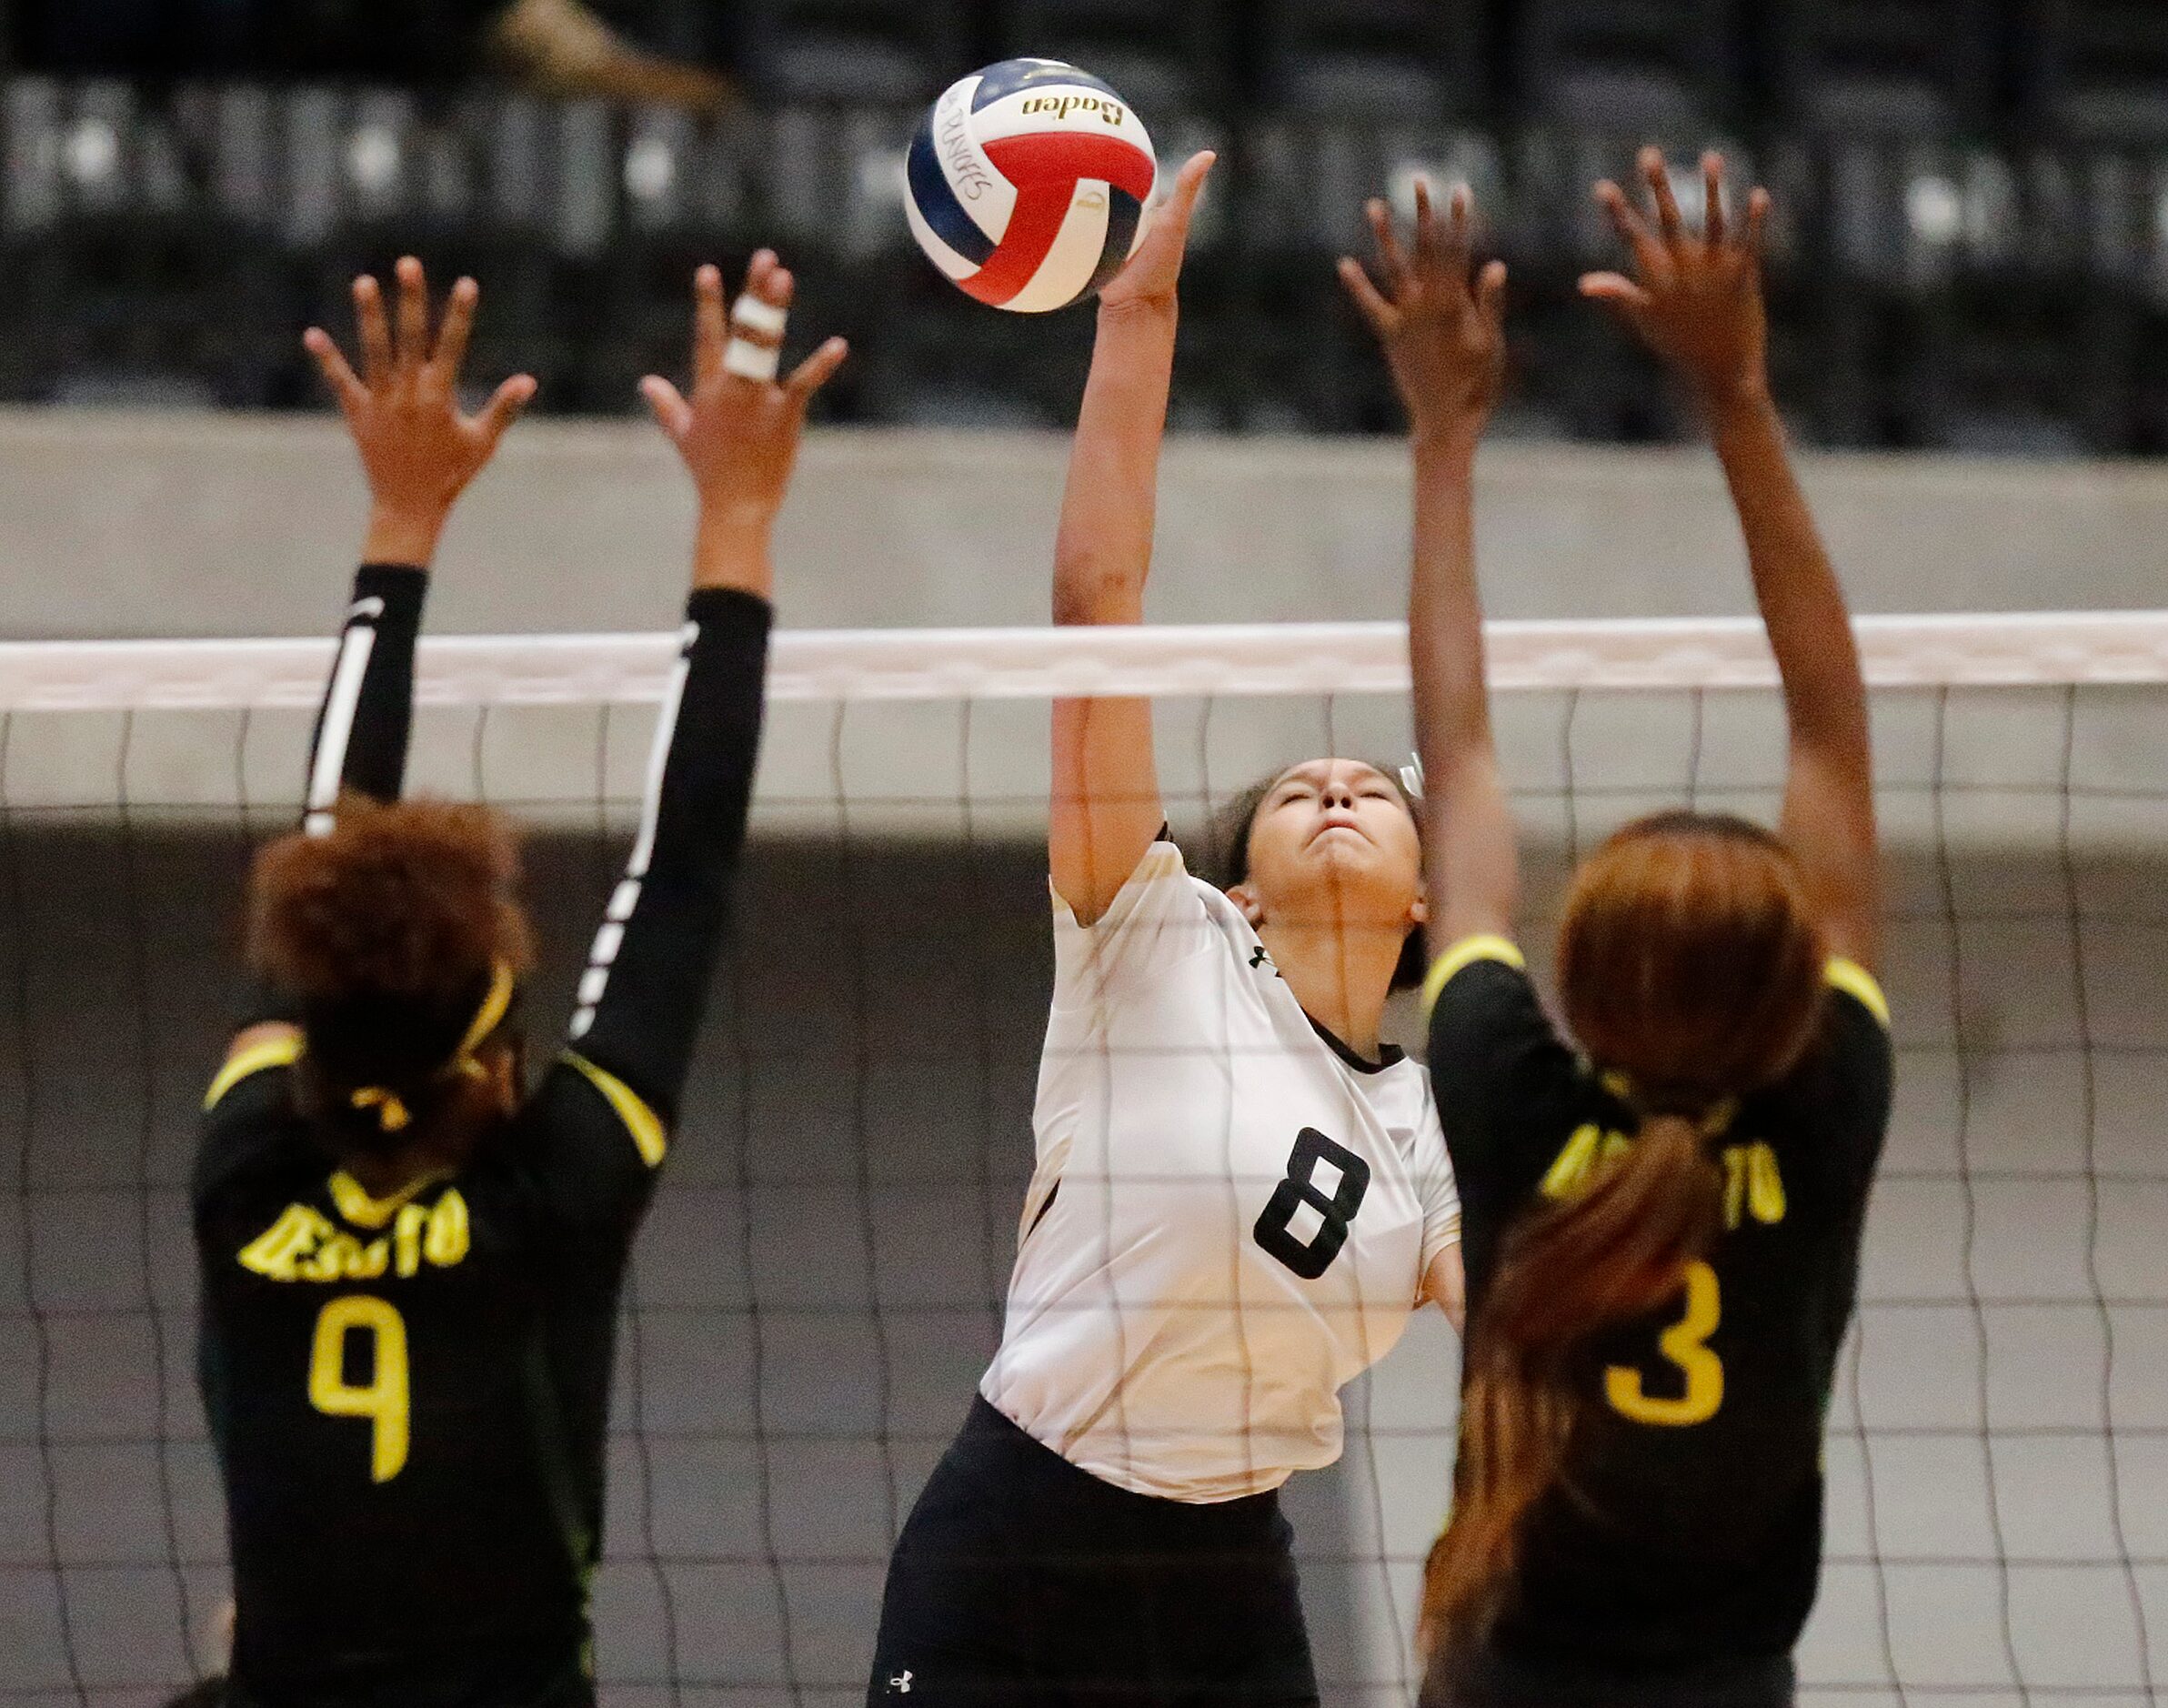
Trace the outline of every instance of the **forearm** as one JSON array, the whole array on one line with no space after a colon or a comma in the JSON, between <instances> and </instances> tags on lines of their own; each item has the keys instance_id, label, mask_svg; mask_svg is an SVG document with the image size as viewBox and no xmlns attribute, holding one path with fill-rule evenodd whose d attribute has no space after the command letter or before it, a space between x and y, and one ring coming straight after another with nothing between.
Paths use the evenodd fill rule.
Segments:
<instances>
[{"instance_id":1,"label":"forearm","mask_svg":"<svg viewBox=\"0 0 2168 1708\"><path fill-rule=\"evenodd\" d=\"M1155 522L1158 467L1168 407L1178 316L1172 302L1131 304L1100 310L1093 359L1073 444L1057 539L1053 607L1058 624L1141 621L1143 590L1149 567Z\"/></svg>"},{"instance_id":2,"label":"forearm","mask_svg":"<svg viewBox=\"0 0 2168 1708\"><path fill-rule=\"evenodd\" d=\"M630 1086L667 1121L675 1117L728 916L730 891L742 849L758 754L771 610L764 598L740 588L701 586L688 599L686 638L657 728L639 836L594 943L571 1030L574 1049Z\"/></svg>"},{"instance_id":3,"label":"forearm","mask_svg":"<svg viewBox=\"0 0 2168 1708\"><path fill-rule=\"evenodd\" d=\"M1476 577L1472 491L1476 434L1470 429L1460 434L1418 437L1413 452L1414 527L1409 613L1409 638L1419 750L1427 777L1443 778L1471 754L1488 752L1490 741L1480 591Z\"/></svg>"},{"instance_id":4,"label":"forearm","mask_svg":"<svg viewBox=\"0 0 2168 1708\"><path fill-rule=\"evenodd\" d=\"M1860 662L1843 593L1793 469L1781 417L1766 392L1757 391L1718 404L1711 412L1714 443L1743 533L1755 594L1782 682L1794 736L1830 736L1864 745L1866 724Z\"/></svg>"},{"instance_id":5,"label":"forearm","mask_svg":"<svg viewBox=\"0 0 2168 1708\"><path fill-rule=\"evenodd\" d=\"M1423 766L1431 941L1440 949L1470 934L1508 929L1517 901L1518 873L1514 830L1497 767L1490 718L1480 590L1475 569L1472 484L1478 422L1446 436L1418 434L1415 448L1415 517L1409 630L1418 750Z\"/></svg>"},{"instance_id":6,"label":"forearm","mask_svg":"<svg viewBox=\"0 0 2168 1708\"><path fill-rule=\"evenodd\" d=\"M312 742L305 823L316 834L328 829L338 795L346 789L385 802L397 799L401 792L411 728L415 653L427 587L427 571L413 563L370 559L356 573L346 625ZM372 527L370 546L382 543Z\"/></svg>"}]
</instances>

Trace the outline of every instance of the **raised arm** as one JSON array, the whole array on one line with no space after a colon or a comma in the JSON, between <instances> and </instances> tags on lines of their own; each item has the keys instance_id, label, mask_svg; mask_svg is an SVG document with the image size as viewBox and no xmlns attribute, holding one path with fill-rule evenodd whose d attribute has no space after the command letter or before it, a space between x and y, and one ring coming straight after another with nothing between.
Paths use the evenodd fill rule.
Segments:
<instances>
[{"instance_id":1,"label":"raised arm","mask_svg":"<svg viewBox=\"0 0 2168 1708\"><path fill-rule=\"evenodd\" d=\"M1382 287L1351 257L1340 261L1342 279L1380 340L1410 417L1414 483L1414 525L1408 629L1416 732L1424 780L1424 826L1431 948L1438 953L1470 937L1510 930L1519 895L1514 825L1498 768L1489 713L1480 603L1474 562L1472 476L1480 433L1503 385L1505 266L1496 260L1472 275L1470 250L1470 198L1465 187L1456 189L1442 220L1435 214L1426 185L1419 185L1412 252L1403 249L1383 202L1369 205Z\"/></svg>"},{"instance_id":2,"label":"raised arm","mask_svg":"<svg viewBox=\"0 0 2168 1708\"><path fill-rule=\"evenodd\" d=\"M1202 153L1185 165L1168 204L1157 213L1137 253L1101 294L1094 355L1073 445L1056 546L1052 618L1060 625L1139 624L1153 540L1158 466L1166 417L1178 320L1178 284L1193 207L1215 157ZM1055 701L1049 866L1055 889L1081 922L1089 924L1103 914L1165 823L1154 759L1149 700L1126 698Z\"/></svg>"},{"instance_id":3,"label":"raised arm","mask_svg":"<svg viewBox=\"0 0 2168 1708\"><path fill-rule=\"evenodd\" d=\"M512 421L536 391L536 382L525 374L506 380L479 414L467 417L458 407L457 384L480 293L471 277L457 282L432 341L427 286L420 261L409 256L396 263L398 302L395 336L376 279L364 275L353 286L363 367L358 377L326 331L311 327L304 338L336 397L361 460L371 495L371 517L338 652L312 744L305 821L311 832L328 830L339 792L346 789L388 802L401 794L410 730L414 658L431 562L443 527L460 494L490 458Z\"/></svg>"},{"instance_id":4,"label":"raised arm","mask_svg":"<svg viewBox=\"0 0 2168 1708\"><path fill-rule=\"evenodd\" d=\"M1781 675L1791 737L1782 831L1812 884L1832 950L1873 969L1879 949L1882 908L1868 708L1860 660L1842 591L1793 469L1768 381L1760 246L1770 198L1757 187L1736 230L1726 218L1721 159L1703 156L1704 218L1701 236L1688 232L1660 152L1647 148L1639 160L1654 211L1642 216L1615 184L1601 183L1595 193L1635 256L1635 276L1593 274L1581 283L1583 295L1609 304L1687 380L1707 418L1744 536L1755 595Z\"/></svg>"},{"instance_id":5,"label":"raised arm","mask_svg":"<svg viewBox=\"0 0 2168 1708\"><path fill-rule=\"evenodd\" d=\"M636 844L593 945L570 1029L575 1061L613 1101L626 1090L664 1124L675 1120L728 911L729 890L741 851L758 752L772 593L771 531L788 487L808 402L847 354L841 339L828 340L781 384L773 377L795 280L769 251L753 259L743 295L727 314L718 271L703 266L696 277L694 382L689 399L666 380L650 376L641 388L660 426L678 448L696 485L698 513L692 581L679 649L651 752L647 796Z\"/></svg>"}]
</instances>

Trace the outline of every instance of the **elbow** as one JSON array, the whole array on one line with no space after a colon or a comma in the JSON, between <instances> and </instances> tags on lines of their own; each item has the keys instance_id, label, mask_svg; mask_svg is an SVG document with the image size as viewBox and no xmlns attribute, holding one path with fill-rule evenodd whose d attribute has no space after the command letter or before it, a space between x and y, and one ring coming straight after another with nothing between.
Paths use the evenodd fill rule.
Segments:
<instances>
[{"instance_id":1,"label":"elbow","mask_svg":"<svg viewBox=\"0 0 2168 1708\"><path fill-rule=\"evenodd\" d=\"M1081 626L1139 622L1142 618L1142 578L1133 578L1087 561L1058 563L1052 598L1052 621L1058 626Z\"/></svg>"}]
</instances>

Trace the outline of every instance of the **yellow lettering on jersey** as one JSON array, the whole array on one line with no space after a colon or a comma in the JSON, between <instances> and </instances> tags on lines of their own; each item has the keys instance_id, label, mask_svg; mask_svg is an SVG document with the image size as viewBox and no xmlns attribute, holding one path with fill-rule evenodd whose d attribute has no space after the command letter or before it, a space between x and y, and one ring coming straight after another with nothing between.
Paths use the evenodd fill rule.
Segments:
<instances>
[{"instance_id":1,"label":"yellow lettering on jersey","mask_svg":"<svg viewBox=\"0 0 2168 1708\"><path fill-rule=\"evenodd\" d=\"M1786 1193L1774 1151L1767 1143L1758 1141L1747 1147L1747 1167L1748 1205L1754 1220L1766 1225L1773 1225L1784 1220L1787 1205Z\"/></svg>"},{"instance_id":2,"label":"yellow lettering on jersey","mask_svg":"<svg viewBox=\"0 0 2168 1708\"><path fill-rule=\"evenodd\" d=\"M326 1187L340 1215L349 1225L373 1231L391 1223L396 1211L421 1192L447 1177L444 1171L427 1172L397 1191L380 1199L372 1196L355 1178L344 1170L332 1174Z\"/></svg>"},{"instance_id":3,"label":"yellow lettering on jersey","mask_svg":"<svg viewBox=\"0 0 2168 1708\"><path fill-rule=\"evenodd\" d=\"M1694 1260L1685 1269L1686 1311L1681 1321L1663 1331L1657 1342L1662 1354L1684 1374L1684 1392L1677 1398L1652 1397L1646 1393L1641 1371L1628 1365L1611 1365L1605 1371L1605 1396L1614 1410L1631 1420L1650 1425L1681 1427L1704 1422L1720 1410L1724 1392L1724 1371L1720 1358L1706 1343L1721 1321L1721 1298L1718 1279L1709 1263Z\"/></svg>"},{"instance_id":4,"label":"yellow lettering on jersey","mask_svg":"<svg viewBox=\"0 0 2168 1708\"><path fill-rule=\"evenodd\" d=\"M356 1235L337 1231L320 1244L313 1254L299 1265L299 1278L326 1282L378 1278L386 1271L389 1255L389 1241L381 1239L365 1245Z\"/></svg>"},{"instance_id":5,"label":"yellow lettering on jersey","mask_svg":"<svg viewBox=\"0 0 2168 1708\"><path fill-rule=\"evenodd\" d=\"M1782 1221L1787 1209L1786 1192L1775 1152L1765 1141L1749 1143L1725 1147L1719 1155L1723 1176L1724 1219L1727 1229L1737 1230L1748 1216L1766 1226ZM1566 1201L1584 1191L1595 1168L1631 1149L1631 1137L1589 1122L1575 1130L1546 1172L1539 1187L1543 1197Z\"/></svg>"},{"instance_id":6,"label":"yellow lettering on jersey","mask_svg":"<svg viewBox=\"0 0 2168 1708\"><path fill-rule=\"evenodd\" d=\"M402 1279L413 1277L420 1270L423 1234L430 1218L430 1211L423 1207L409 1203L400 1207L396 1221L393 1236L396 1272Z\"/></svg>"},{"instance_id":7,"label":"yellow lettering on jersey","mask_svg":"<svg viewBox=\"0 0 2168 1708\"><path fill-rule=\"evenodd\" d=\"M470 1246L470 1222L468 1210L463 1196L454 1188L444 1192L431 1211L424 1243L424 1254L431 1264L439 1268L455 1266L467 1256Z\"/></svg>"},{"instance_id":8,"label":"yellow lettering on jersey","mask_svg":"<svg viewBox=\"0 0 2168 1708\"><path fill-rule=\"evenodd\" d=\"M1543 1178L1540 1190L1545 1197L1561 1200L1577 1196L1588 1184L1591 1174L1600 1163L1620 1155L1631 1147L1631 1140L1626 1135L1589 1122L1575 1130Z\"/></svg>"},{"instance_id":9,"label":"yellow lettering on jersey","mask_svg":"<svg viewBox=\"0 0 2168 1708\"><path fill-rule=\"evenodd\" d=\"M289 1205L266 1231L241 1250L236 1260L245 1267L273 1281L331 1283L380 1278L392 1271L404 1280L418 1272L424 1261L438 1269L457 1266L472 1247L469 1207L457 1190L447 1190L431 1209L409 1203L399 1207L391 1233L367 1241L336 1226L316 1209L298 1203Z\"/></svg>"},{"instance_id":10,"label":"yellow lettering on jersey","mask_svg":"<svg viewBox=\"0 0 2168 1708\"><path fill-rule=\"evenodd\" d=\"M266 1231L240 1251L237 1261L244 1267L274 1281L290 1281L299 1278L301 1262L336 1231L326 1218L306 1206L293 1203Z\"/></svg>"},{"instance_id":11,"label":"yellow lettering on jersey","mask_svg":"<svg viewBox=\"0 0 2168 1708\"><path fill-rule=\"evenodd\" d=\"M1787 1206L1786 1193L1775 1153L1766 1142L1757 1141L1750 1144L1726 1147L1721 1154L1725 1179L1725 1225L1728 1230L1737 1230L1748 1215L1762 1225L1773 1225L1783 1221Z\"/></svg>"}]
</instances>

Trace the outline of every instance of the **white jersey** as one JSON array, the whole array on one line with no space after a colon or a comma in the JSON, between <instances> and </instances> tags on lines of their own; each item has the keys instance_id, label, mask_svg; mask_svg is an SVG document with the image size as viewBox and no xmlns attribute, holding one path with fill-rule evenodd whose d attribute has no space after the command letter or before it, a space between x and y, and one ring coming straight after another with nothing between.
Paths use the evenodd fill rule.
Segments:
<instances>
[{"instance_id":1,"label":"white jersey","mask_svg":"<svg viewBox=\"0 0 2168 1708\"><path fill-rule=\"evenodd\" d=\"M1043 1444L1101 1480L1139 1493L1198 1503L1273 1490L1297 1471L1332 1463L1343 1446L1340 1389L1399 1341L1432 1260L1460 1239L1460 1205L1427 1074L1410 1059L1367 1069L1314 1028L1234 903L1186 871L1179 849L1163 839L1149 849L1101 920L1087 928L1055 897L1056 982L1034 1112L1037 1154L999 1351L981 1386L986 1399Z\"/></svg>"}]
</instances>

